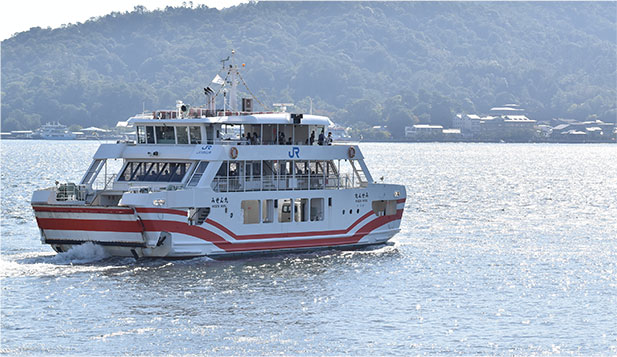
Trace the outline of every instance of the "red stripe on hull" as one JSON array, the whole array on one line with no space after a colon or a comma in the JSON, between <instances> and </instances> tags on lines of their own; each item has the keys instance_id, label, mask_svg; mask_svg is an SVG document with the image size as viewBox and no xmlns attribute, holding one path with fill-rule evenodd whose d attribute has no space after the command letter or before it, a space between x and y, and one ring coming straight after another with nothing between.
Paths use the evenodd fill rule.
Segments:
<instances>
[{"instance_id":1,"label":"red stripe on hull","mask_svg":"<svg viewBox=\"0 0 617 357\"><path fill-rule=\"evenodd\" d=\"M371 232L377 228L392 221L401 219L403 210L398 210L396 215L388 216L381 216L368 223L359 229L357 233L347 237L326 238L322 239L286 240L271 242L241 243L233 243L226 240L217 234L200 227L190 226L184 223L173 221L158 221L146 220L143 222L147 231L164 231L172 233L177 233L189 235L212 243L219 248L229 252L284 249L314 247L321 247L354 244ZM290 236L288 237L297 237L300 235ZM267 237L272 238L269 234Z\"/></svg>"},{"instance_id":2,"label":"red stripe on hull","mask_svg":"<svg viewBox=\"0 0 617 357\"><path fill-rule=\"evenodd\" d=\"M243 235L237 235L221 224L210 219L206 219L205 222L221 230L231 237L237 240L262 239L269 238L282 238L306 236L312 236L335 235L346 234L362 221L370 216L374 212L370 211L354 222L351 226L346 229L339 230L321 231L292 232L284 233L263 234Z\"/></svg>"},{"instance_id":3,"label":"red stripe on hull","mask_svg":"<svg viewBox=\"0 0 617 357\"><path fill-rule=\"evenodd\" d=\"M227 252L234 252L285 249L296 248L322 247L354 244L374 230L392 221L401 219L403 210L399 209L395 215L377 217L360 228L355 234L345 237L291 240L287 239L272 242L239 243L230 242L214 232L195 226L191 226L184 222L157 220L143 220L143 226L137 221L97 220L71 219L37 218L37 223L41 229L75 231L114 232L139 233L144 230L158 232L163 231L183 234L210 242L219 248ZM346 229L326 231L290 233L247 235L237 236L232 232L218 223L208 219L207 222L216 227L235 239L294 238L298 237L334 235L346 234L362 221L374 213L370 210ZM49 207L43 207L53 212L96 213L111 213L115 210L122 211L118 214L134 213L131 210L119 209L93 209ZM139 211L146 213L154 213L185 214L184 211L154 208L140 208Z\"/></svg>"},{"instance_id":4,"label":"red stripe on hull","mask_svg":"<svg viewBox=\"0 0 617 357\"><path fill-rule=\"evenodd\" d=\"M47 206L32 206L35 212L50 212L73 213L92 213L115 214L132 214L135 212L131 209L123 208L99 208L77 207L69 207Z\"/></svg>"},{"instance_id":5,"label":"red stripe on hull","mask_svg":"<svg viewBox=\"0 0 617 357\"><path fill-rule=\"evenodd\" d=\"M147 207L137 207L135 208L138 213L156 213L167 214L178 215L186 217L187 215L187 211L185 211L174 209L157 208Z\"/></svg>"},{"instance_id":6,"label":"red stripe on hull","mask_svg":"<svg viewBox=\"0 0 617 357\"><path fill-rule=\"evenodd\" d=\"M113 232L124 232L131 233L142 232L142 225L137 221L126 221L104 220L93 220L71 219L41 218L36 218L39 227L42 229L54 230L77 231Z\"/></svg>"},{"instance_id":7,"label":"red stripe on hull","mask_svg":"<svg viewBox=\"0 0 617 357\"><path fill-rule=\"evenodd\" d=\"M402 218L402 209L395 215L378 217L362 227L353 235L346 237L319 239L296 240L292 241L264 242L249 243L233 244L229 243L224 247L219 247L229 252L253 251L262 250L271 250L280 249L299 248L320 247L355 244L368 234L377 228L392 221Z\"/></svg>"}]
</instances>

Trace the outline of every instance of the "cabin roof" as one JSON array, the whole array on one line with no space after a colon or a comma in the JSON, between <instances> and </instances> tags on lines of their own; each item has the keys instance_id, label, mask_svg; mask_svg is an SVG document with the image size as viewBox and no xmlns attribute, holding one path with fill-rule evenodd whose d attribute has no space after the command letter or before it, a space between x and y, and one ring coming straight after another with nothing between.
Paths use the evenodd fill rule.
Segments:
<instances>
[{"instance_id":1,"label":"cabin roof","mask_svg":"<svg viewBox=\"0 0 617 357\"><path fill-rule=\"evenodd\" d=\"M138 115L128 119L128 125L142 124L147 125L171 125L210 124L233 124L237 125L244 124L252 124L256 125L265 124L293 124L293 120L290 113L269 113L267 114L255 114L243 115L221 116L204 117L200 118L174 119L155 119L150 115ZM299 125L322 125L329 126L331 122L328 117L308 114L303 114Z\"/></svg>"}]
</instances>

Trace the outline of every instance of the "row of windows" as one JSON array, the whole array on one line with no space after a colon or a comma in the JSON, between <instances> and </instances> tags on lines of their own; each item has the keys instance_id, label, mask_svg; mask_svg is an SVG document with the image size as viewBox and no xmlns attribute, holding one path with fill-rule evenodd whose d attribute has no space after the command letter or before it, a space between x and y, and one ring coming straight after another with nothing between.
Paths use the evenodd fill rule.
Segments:
<instances>
[{"instance_id":1,"label":"row of windows","mask_svg":"<svg viewBox=\"0 0 617 357\"><path fill-rule=\"evenodd\" d=\"M266 160L262 161L223 161L212 183L213 190L219 192L274 190L284 190L291 189L298 190L321 189L335 189L345 184L340 179L337 165L332 161L277 160Z\"/></svg>"},{"instance_id":2,"label":"row of windows","mask_svg":"<svg viewBox=\"0 0 617 357\"><path fill-rule=\"evenodd\" d=\"M201 131L199 126L137 126L137 139L139 144L202 144Z\"/></svg>"},{"instance_id":3,"label":"row of windows","mask_svg":"<svg viewBox=\"0 0 617 357\"><path fill-rule=\"evenodd\" d=\"M284 199L250 200L243 200L241 203L244 224L272 223L276 221L283 223L290 222L324 221L324 198L304 198L288 199ZM391 216L396 214L397 210L397 200L377 200L372 202L372 207L373 213L377 216ZM349 208L349 214L353 214L354 210ZM356 214L360 214L360 209L355 209ZM347 210L343 210L341 214L345 215ZM331 198L329 198L329 206L331 206Z\"/></svg>"},{"instance_id":4,"label":"row of windows","mask_svg":"<svg viewBox=\"0 0 617 357\"><path fill-rule=\"evenodd\" d=\"M243 214L243 220L244 224L270 223L277 221L282 223L289 222L324 221L324 198L297 198L295 199L276 199L258 200L245 200L241 202L241 207Z\"/></svg>"},{"instance_id":5,"label":"row of windows","mask_svg":"<svg viewBox=\"0 0 617 357\"><path fill-rule=\"evenodd\" d=\"M266 160L262 161L224 161L217 172L217 176L262 176L290 175L294 174L298 176L305 175L334 175L338 175L338 169L332 160L328 161L322 161L284 160Z\"/></svg>"},{"instance_id":6,"label":"row of windows","mask_svg":"<svg viewBox=\"0 0 617 357\"><path fill-rule=\"evenodd\" d=\"M190 163L158 162L128 162L118 180L119 181L136 181L159 182L181 182L190 166Z\"/></svg>"}]
</instances>

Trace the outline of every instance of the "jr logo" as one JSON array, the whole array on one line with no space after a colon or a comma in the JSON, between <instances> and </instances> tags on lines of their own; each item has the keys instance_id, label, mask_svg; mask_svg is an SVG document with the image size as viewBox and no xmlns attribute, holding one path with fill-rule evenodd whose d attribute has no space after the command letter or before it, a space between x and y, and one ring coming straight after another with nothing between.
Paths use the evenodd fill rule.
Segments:
<instances>
[{"instance_id":1,"label":"jr logo","mask_svg":"<svg viewBox=\"0 0 617 357\"><path fill-rule=\"evenodd\" d=\"M300 147L294 146L291 151L288 152L289 159L290 158L294 158L294 155L297 158L299 158Z\"/></svg>"},{"instance_id":2,"label":"jr logo","mask_svg":"<svg viewBox=\"0 0 617 357\"><path fill-rule=\"evenodd\" d=\"M200 155L207 155L211 154L212 150L212 145L204 145L206 146L201 146L201 149L197 151L197 154Z\"/></svg>"}]
</instances>

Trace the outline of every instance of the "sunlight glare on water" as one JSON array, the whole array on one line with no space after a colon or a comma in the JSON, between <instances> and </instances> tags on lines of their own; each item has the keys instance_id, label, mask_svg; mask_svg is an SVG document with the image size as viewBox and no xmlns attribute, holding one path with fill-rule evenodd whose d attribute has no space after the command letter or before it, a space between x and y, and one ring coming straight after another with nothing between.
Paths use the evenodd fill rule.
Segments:
<instances>
[{"instance_id":1,"label":"sunlight glare on water","mask_svg":"<svg viewBox=\"0 0 617 357\"><path fill-rule=\"evenodd\" d=\"M408 196L400 232L389 245L358 251L325 251L316 253L219 261L203 258L184 260L140 260L106 257L97 246L87 245L59 255L42 245L29 201L33 190L54 185L54 180L78 182L99 143L85 142L2 141L2 253L0 262L2 285L0 352L8 354L68 354L72 355L147 354L210 354L221 355L294 354L327 355L442 354L525 355L536 354L615 355L617 346L617 145L463 144L385 144L365 143L360 145L375 181L406 184Z\"/></svg>"}]
</instances>

